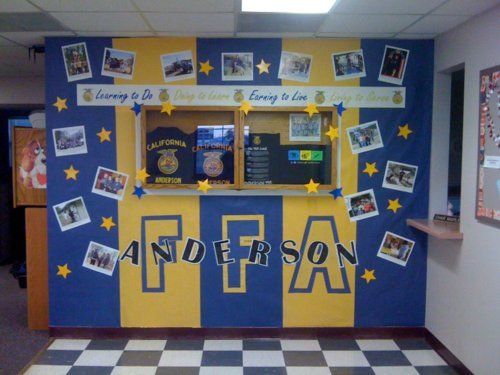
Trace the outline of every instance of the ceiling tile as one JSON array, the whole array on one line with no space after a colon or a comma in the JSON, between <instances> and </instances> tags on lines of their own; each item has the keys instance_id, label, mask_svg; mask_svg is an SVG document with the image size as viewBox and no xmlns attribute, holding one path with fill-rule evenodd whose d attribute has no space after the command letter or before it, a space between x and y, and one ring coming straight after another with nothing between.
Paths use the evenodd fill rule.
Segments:
<instances>
[{"instance_id":1,"label":"ceiling tile","mask_svg":"<svg viewBox=\"0 0 500 375\"><path fill-rule=\"evenodd\" d=\"M301 33L314 33L325 18L325 15L309 14L274 14L252 13L241 13L238 15L237 32L277 32L282 33L286 32Z\"/></svg>"},{"instance_id":2,"label":"ceiling tile","mask_svg":"<svg viewBox=\"0 0 500 375\"><path fill-rule=\"evenodd\" d=\"M134 0L139 9L146 12L196 12L194 13L203 12L233 12L234 8L234 1L232 0L172 0L164 1L166 0Z\"/></svg>"},{"instance_id":3,"label":"ceiling tile","mask_svg":"<svg viewBox=\"0 0 500 375\"><path fill-rule=\"evenodd\" d=\"M36 12L40 10L34 6L26 1L24 0L1 0L0 3L0 13L9 12Z\"/></svg>"},{"instance_id":4,"label":"ceiling tile","mask_svg":"<svg viewBox=\"0 0 500 375\"><path fill-rule=\"evenodd\" d=\"M35 13L31 12L29 13L0 13L0 32L19 31L54 31L65 30L64 26L54 18L48 14L40 12Z\"/></svg>"},{"instance_id":5,"label":"ceiling tile","mask_svg":"<svg viewBox=\"0 0 500 375\"><path fill-rule=\"evenodd\" d=\"M205 13L145 13L144 15L156 31L164 31L187 32L195 33L198 32L232 32L234 29L234 17L232 13L213 13L209 14Z\"/></svg>"},{"instance_id":6,"label":"ceiling tile","mask_svg":"<svg viewBox=\"0 0 500 375\"><path fill-rule=\"evenodd\" d=\"M429 15L424 17L416 23L407 29L404 30L405 33L432 33L439 34L449 30L458 25L466 21L467 16L449 16L433 15Z\"/></svg>"},{"instance_id":7,"label":"ceiling tile","mask_svg":"<svg viewBox=\"0 0 500 375\"><path fill-rule=\"evenodd\" d=\"M370 34L377 33L396 33L407 27L412 23L416 21L419 17L414 15L342 15L344 14L333 14L328 16L318 31L321 32L348 33L366 33Z\"/></svg>"},{"instance_id":8,"label":"ceiling tile","mask_svg":"<svg viewBox=\"0 0 500 375\"><path fill-rule=\"evenodd\" d=\"M112 32L92 31L79 31L81 32L76 32L77 36L104 37L118 37L116 38L123 37L148 37L156 35L152 32L116 32L110 31Z\"/></svg>"},{"instance_id":9,"label":"ceiling tile","mask_svg":"<svg viewBox=\"0 0 500 375\"><path fill-rule=\"evenodd\" d=\"M0 35L0 47L5 46L16 46L16 43L15 43L10 40L6 39ZM0 65L1 67L1 62Z\"/></svg>"},{"instance_id":10,"label":"ceiling tile","mask_svg":"<svg viewBox=\"0 0 500 375\"><path fill-rule=\"evenodd\" d=\"M8 39L13 42L29 47L35 44L44 44L44 37L57 36L69 36L76 35L72 32L68 31L44 32L35 32L10 32L0 33L0 37Z\"/></svg>"},{"instance_id":11,"label":"ceiling tile","mask_svg":"<svg viewBox=\"0 0 500 375\"><path fill-rule=\"evenodd\" d=\"M437 35L436 34L428 33L401 33L397 35L396 34L395 38L400 39L435 39L433 38Z\"/></svg>"},{"instance_id":12,"label":"ceiling tile","mask_svg":"<svg viewBox=\"0 0 500 375\"><path fill-rule=\"evenodd\" d=\"M445 0L339 0L332 12L334 14L389 14L425 14L447 1ZM476 0L468 0L472 2Z\"/></svg>"},{"instance_id":13,"label":"ceiling tile","mask_svg":"<svg viewBox=\"0 0 500 375\"><path fill-rule=\"evenodd\" d=\"M237 32L237 37L254 38L281 38L279 37L288 38L310 38L314 37L314 32Z\"/></svg>"},{"instance_id":14,"label":"ceiling tile","mask_svg":"<svg viewBox=\"0 0 500 375\"><path fill-rule=\"evenodd\" d=\"M54 12L87 12L108 11L119 12L136 11L136 10L130 0L84 0L86 1L78 0L30 0L35 4L47 11Z\"/></svg>"},{"instance_id":15,"label":"ceiling tile","mask_svg":"<svg viewBox=\"0 0 500 375\"><path fill-rule=\"evenodd\" d=\"M93 32L108 31L116 32L123 31L150 31L145 23L138 13L92 13L70 12L64 13L50 13L56 18L72 30L79 31L95 31Z\"/></svg>"},{"instance_id":16,"label":"ceiling tile","mask_svg":"<svg viewBox=\"0 0 500 375\"><path fill-rule=\"evenodd\" d=\"M468 15L470 16L478 14L496 5L500 5L500 0L449 0L449 1L432 13L439 15Z\"/></svg>"},{"instance_id":17,"label":"ceiling tile","mask_svg":"<svg viewBox=\"0 0 500 375\"><path fill-rule=\"evenodd\" d=\"M394 33L325 33L321 32L316 34L317 37L322 38L364 38L368 39L379 38L390 38L394 36Z\"/></svg>"},{"instance_id":18,"label":"ceiling tile","mask_svg":"<svg viewBox=\"0 0 500 375\"><path fill-rule=\"evenodd\" d=\"M218 38L222 38L233 37L235 33L231 32L188 32L190 31L180 32L171 31L169 32L157 32L156 35L161 36L169 36L173 37L186 36L195 36L199 37Z\"/></svg>"}]
</instances>

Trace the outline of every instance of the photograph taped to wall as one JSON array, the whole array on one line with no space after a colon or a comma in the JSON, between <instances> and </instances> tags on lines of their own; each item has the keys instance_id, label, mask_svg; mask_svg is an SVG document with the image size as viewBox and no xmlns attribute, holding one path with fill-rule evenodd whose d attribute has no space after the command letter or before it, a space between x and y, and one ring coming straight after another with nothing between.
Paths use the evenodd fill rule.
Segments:
<instances>
[{"instance_id":1,"label":"photograph taped to wall","mask_svg":"<svg viewBox=\"0 0 500 375\"><path fill-rule=\"evenodd\" d=\"M384 55L381 64L378 81L401 85L403 81L408 59L410 51L402 48L387 45L385 46Z\"/></svg>"},{"instance_id":2,"label":"photograph taped to wall","mask_svg":"<svg viewBox=\"0 0 500 375\"><path fill-rule=\"evenodd\" d=\"M129 175L120 172L102 167L99 166L96 173L93 185L92 192L106 197L118 200L122 200L124 195Z\"/></svg>"},{"instance_id":3,"label":"photograph taped to wall","mask_svg":"<svg viewBox=\"0 0 500 375\"><path fill-rule=\"evenodd\" d=\"M109 48L104 49L103 63L101 73L102 76L116 77L117 78L132 79L136 60L136 53L134 52L115 49Z\"/></svg>"},{"instance_id":4,"label":"photograph taped to wall","mask_svg":"<svg viewBox=\"0 0 500 375\"><path fill-rule=\"evenodd\" d=\"M84 201L82 197L78 197L73 199L63 202L53 206L53 209L59 224L61 231L65 231L85 224L91 221Z\"/></svg>"},{"instance_id":5,"label":"photograph taped to wall","mask_svg":"<svg viewBox=\"0 0 500 375\"><path fill-rule=\"evenodd\" d=\"M313 57L312 55L296 53L294 52L282 51L280 61L278 77L279 79L283 79L302 82L309 82L310 75L312 64Z\"/></svg>"},{"instance_id":6,"label":"photograph taped to wall","mask_svg":"<svg viewBox=\"0 0 500 375\"><path fill-rule=\"evenodd\" d=\"M388 231L387 230L378 250L377 256L381 258L397 264L402 266L406 266L413 249L415 242L409 239L393 233Z\"/></svg>"},{"instance_id":7,"label":"photograph taped to wall","mask_svg":"<svg viewBox=\"0 0 500 375\"><path fill-rule=\"evenodd\" d=\"M301 141L304 142L317 142L321 141L321 114L315 114L311 117L307 114L289 114L289 140L293 142Z\"/></svg>"},{"instance_id":8,"label":"photograph taped to wall","mask_svg":"<svg viewBox=\"0 0 500 375\"><path fill-rule=\"evenodd\" d=\"M353 154L356 154L384 147L379 127L377 121L373 121L348 128L347 131L349 143Z\"/></svg>"},{"instance_id":9,"label":"photograph taped to wall","mask_svg":"<svg viewBox=\"0 0 500 375\"><path fill-rule=\"evenodd\" d=\"M56 157L63 156L81 154L87 154L87 148L85 132L85 126L73 126L75 127L60 128L52 129L55 152Z\"/></svg>"},{"instance_id":10,"label":"photograph taped to wall","mask_svg":"<svg viewBox=\"0 0 500 375\"><path fill-rule=\"evenodd\" d=\"M361 220L375 216L379 214L374 192L372 188L364 191L349 195L347 195L344 197L346 204L350 221L352 222Z\"/></svg>"},{"instance_id":11,"label":"photograph taped to wall","mask_svg":"<svg viewBox=\"0 0 500 375\"><path fill-rule=\"evenodd\" d=\"M334 75L335 80L338 81L350 79L355 78L366 77L365 64L362 49L350 51L332 54L332 59Z\"/></svg>"},{"instance_id":12,"label":"photograph taped to wall","mask_svg":"<svg viewBox=\"0 0 500 375\"><path fill-rule=\"evenodd\" d=\"M108 275L108 276L112 276L116 264L119 256L119 251L101 244L91 241L86 252L82 266L91 270Z\"/></svg>"},{"instance_id":13,"label":"photograph taped to wall","mask_svg":"<svg viewBox=\"0 0 500 375\"><path fill-rule=\"evenodd\" d=\"M92 78L92 74L91 67L85 41L80 43L72 44L70 45L62 46L62 53L66 71L67 78L69 83L70 82L90 78Z\"/></svg>"},{"instance_id":14,"label":"photograph taped to wall","mask_svg":"<svg viewBox=\"0 0 500 375\"><path fill-rule=\"evenodd\" d=\"M164 81L167 82L177 81L186 79L195 78L194 64L191 50L177 52L165 54L160 56Z\"/></svg>"},{"instance_id":15,"label":"photograph taped to wall","mask_svg":"<svg viewBox=\"0 0 500 375\"><path fill-rule=\"evenodd\" d=\"M389 160L387 163L382 187L392 189L409 193L413 192L415 182L418 170L418 166L397 162Z\"/></svg>"},{"instance_id":16,"label":"photograph taped to wall","mask_svg":"<svg viewBox=\"0 0 500 375\"><path fill-rule=\"evenodd\" d=\"M222 53L222 81L253 81L253 53L247 52L232 52L230 53Z\"/></svg>"},{"instance_id":17,"label":"photograph taped to wall","mask_svg":"<svg viewBox=\"0 0 500 375\"><path fill-rule=\"evenodd\" d=\"M496 224L500 224L500 65L482 70L480 74L479 111L479 136L478 159L478 179L476 197L476 218Z\"/></svg>"}]
</instances>

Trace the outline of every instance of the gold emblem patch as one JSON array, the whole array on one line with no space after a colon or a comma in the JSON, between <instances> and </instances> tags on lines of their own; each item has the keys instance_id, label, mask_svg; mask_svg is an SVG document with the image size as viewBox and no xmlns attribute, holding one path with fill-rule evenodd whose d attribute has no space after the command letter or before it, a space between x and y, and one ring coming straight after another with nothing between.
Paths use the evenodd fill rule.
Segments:
<instances>
[{"instance_id":1,"label":"gold emblem patch","mask_svg":"<svg viewBox=\"0 0 500 375\"><path fill-rule=\"evenodd\" d=\"M178 160L175 155L176 149L168 149L166 150L157 151L162 155L158 160L157 164L160 171L164 174L169 175L175 173L177 170L179 165Z\"/></svg>"},{"instance_id":2,"label":"gold emblem patch","mask_svg":"<svg viewBox=\"0 0 500 375\"><path fill-rule=\"evenodd\" d=\"M216 177L220 175L223 171L224 167L223 163L220 158L223 153L221 152L205 152L204 155L205 159L203 163L203 170L206 175L210 177Z\"/></svg>"},{"instance_id":3,"label":"gold emblem patch","mask_svg":"<svg viewBox=\"0 0 500 375\"><path fill-rule=\"evenodd\" d=\"M394 93L392 100L393 100L393 103L398 104L402 103L403 99L403 96L401 95L401 91L395 91L395 95Z\"/></svg>"}]
</instances>

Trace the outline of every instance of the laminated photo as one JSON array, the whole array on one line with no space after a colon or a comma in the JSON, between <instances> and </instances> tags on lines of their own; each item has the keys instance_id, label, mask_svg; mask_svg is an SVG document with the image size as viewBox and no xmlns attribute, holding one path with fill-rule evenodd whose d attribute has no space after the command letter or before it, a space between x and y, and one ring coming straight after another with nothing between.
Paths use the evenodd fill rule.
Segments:
<instances>
[{"instance_id":1,"label":"laminated photo","mask_svg":"<svg viewBox=\"0 0 500 375\"><path fill-rule=\"evenodd\" d=\"M104 53L101 75L106 76L118 78L131 79L133 78L133 75L136 58L136 53L132 52L109 48L105 48Z\"/></svg>"},{"instance_id":2,"label":"laminated photo","mask_svg":"<svg viewBox=\"0 0 500 375\"><path fill-rule=\"evenodd\" d=\"M356 78L366 77L365 64L362 49L350 51L332 54L332 59L334 75L335 80L338 81Z\"/></svg>"},{"instance_id":3,"label":"laminated photo","mask_svg":"<svg viewBox=\"0 0 500 375\"><path fill-rule=\"evenodd\" d=\"M117 171L99 166L96 173L93 185L92 192L99 195L118 200L122 200L124 195L129 175Z\"/></svg>"},{"instance_id":4,"label":"laminated photo","mask_svg":"<svg viewBox=\"0 0 500 375\"><path fill-rule=\"evenodd\" d=\"M119 251L101 244L91 241L87 249L82 266L91 270L108 275L108 276L112 276L113 272L119 256Z\"/></svg>"},{"instance_id":5,"label":"laminated photo","mask_svg":"<svg viewBox=\"0 0 500 375\"><path fill-rule=\"evenodd\" d=\"M184 51L166 54L160 56L164 81L167 82L177 81L186 79L195 78L194 64L191 50Z\"/></svg>"},{"instance_id":6,"label":"laminated photo","mask_svg":"<svg viewBox=\"0 0 500 375\"><path fill-rule=\"evenodd\" d=\"M349 195L347 195L344 197L346 205L348 211L348 215L351 222L357 221L376 216L379 214L377 205L373 189L363 191Z\"/></svg>"},{"instance_id":7,"label":"laminated photo","mask_svg":"<svg viewBox=\"0 0 500 375\"><path fill-rule=\"evenodd\" d=\"M418 166L392 161L389 160L387 163L382 187L392 189L409 193L413 192L415 182L418 170Z\"/></svg>"},{"instance_id":8,"label":"laminated photo","mask_svg":"<svg viewBox=\"0 0 500 375\"><path fill-rule=\"evenodd\" d=\"M379 127L377 121L373 121L348 128L347 131L349 143L353 154L356 154L384 147Z\"/></svg>"},{"instance_id":9,"label":"laminated photo","mask_svg":"<svg viewBox=\"0 0 500 375\"><path fill-rule=\"evenodd\" d=\"M222 53L222 81L253 81L253 72L254 68L253 61L253 53L245 52L233 52L229 53Z\"/></svg>"},{"instance_id":10,"label":"laminated photo","mask_svg":"<svg viewBox=\"0 0 500 375\"><path fill-rule=\"evenodd\" d=\"M82 197L78 197L73 199L63 202L53 206L53 209L59 224L61 231L65 231L85 224L91 221L83 199Z\"/></svg>"},{"instance_id":11,"label":"laminated photo","mask_svg":"<svg viewBox=\"0 0 500 375\"><path fill-rule=\"evenodd\" d=\"M377 256L381 258L397 264L405 267L412 252L415 242L407 238L398 235L388 231L387 230L378 251Z\"/></svg>"},{"instance_id":12,"label":"laminated photo","mask_svg":"<svg viewBox=\"0 0 500 375\"><path fill-rule=\"evenodd\" d=\"M56 157L71 155L84 154L88 153L87 152L87 148L85 132L85 126L75 126L74 127L58 128L52 130L55 152Z\"/></svg>"},{"instance_id":13,"label":"laminated photo","mask_svg":"<svg viewBox=\"0 0 500 375\"><path fill-rule=\"evenodd\" d=\"M397 47L386 45L380 69L379 76L378 80L384 82L401 85L403 81L408 59L409 54L409 50Z\"/></svg>"},{"instance_id":14,"label":"laminated photo","mask_svg":"<svg viewBox=\"0 0 500 375\"><path fill-rule=\"evenodd\" d=\"M68 82L70 82L90 78L92 78L91 68L88 54L86 45L85 41L80 43L72 44L70 45L62 46L62 53Z\"/></svg>"},{"instance_id":15,"label":"laminated photo","mask_svg":"<svg viewBox=\"0 0 500 375\"><path fill-rule=\"evenodd\" d=\"M282 51L280 61L278 77L279 79L283 79L302 82L309 82L310 75L312 64L313 55L303 54L292 52Z\"/></svg>"}]
</instances>

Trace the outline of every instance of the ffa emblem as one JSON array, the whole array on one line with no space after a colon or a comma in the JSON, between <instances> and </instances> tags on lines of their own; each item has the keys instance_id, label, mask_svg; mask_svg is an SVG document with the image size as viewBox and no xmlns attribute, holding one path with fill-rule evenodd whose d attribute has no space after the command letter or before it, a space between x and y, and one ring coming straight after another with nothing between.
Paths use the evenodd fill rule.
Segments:
<instances>
[{"instance_id":1,"label":"ffa emblem","mask_svg":"<svg viewBox=\"0 0 500 375\"><path fill-rule=\"evenodd\" d=\"M165 102L169 100L169 96L168 91L167 89L160 89L160 92L158 97L161 102Z\"/></svg>"},{"instance_id":2,"label":"ffa emblem","mask_svg":"<svg viewBox=\"0 0 500 375\"><path fill-rule=\"evenodd\" d=\"M166 150L162 150L158 152L163 155L159 159L157 164L160 171L164 174L170 175L177 171L179 165L178 160L175 155L176 149L168 149Z\"/></svg>"},{"instance_id":3,"label":"ffa emblem","mask_svg":"<svg viewBox=\"0 0 500 375\"><path fill-rule=\"evenodd\" d=\"M318 104L323 104L325 100L324 91L317 91L315 97L315 102Z\"/></svg>"},{"instance_id":4,"label":"ffa emblem","mask_svg":"<svg viewBox=\"0 0 500 375\"><path fill-rule=\"evenodd\" d=\"M253 144L255 145L259 145L261 144L261 140L260 136L254 136L253 139Z\"/></svg>"},{"instance_id":5,"label":"ffa emblem","mask_svg":"<svg viewBox=\"0 0 500 375\"><path fill-rule=\"evenodd\" d=\"M239 103L243 101L244 100L244 96L242 92L244 90L240 89L236 89L238 90L235 90L235 93L233 97L235 101Z\"/></svg>"},{"instance_id":6,"label":"ffa emblem","mask_svg":"<svg viewBox=\"0 0 500 375\"><path fill-rule=\"evenodd\" d=\"M216 177L220 175L223 171L223 167L224 167L223 163L220 158L222 156L222 152L205 152L204 155L205 159L203 163L203 170L206 175L210 177Z\"/></svg>"},{"instance_id":7,"label":"ffa emblem","mask_svg":"<svg viewBox=\"0 0 500 375\"><path fill-rule=\"evenodd\" d=\"M91 102L93 99L93 94L91 89L85 89L85 90L83 94L83 99L87 102Z\"/></svg>"},{"instance_id":8,"label":"ffa emblem","mask_svg":"<svg viewBox=\"0 0 500 375\"><path fill-rule=\"evenodd\" d=\"M401 91L393 91L396 93L393 96L392 101L393 99L393 103L398 104L402 103L403 99L403 96L401 95Z\"/></svg>"}]
</instances>

